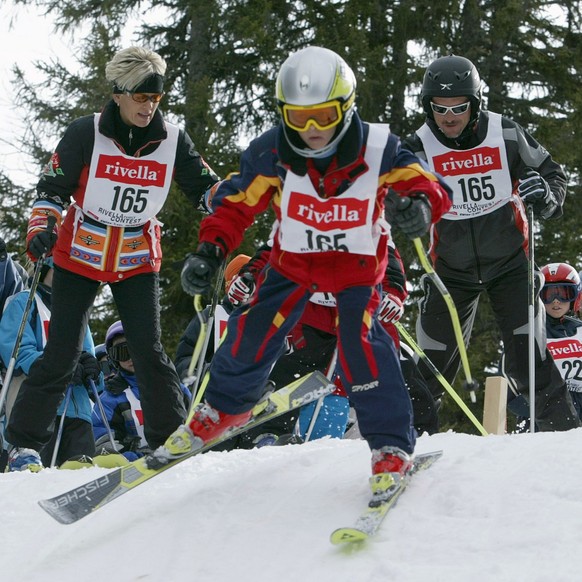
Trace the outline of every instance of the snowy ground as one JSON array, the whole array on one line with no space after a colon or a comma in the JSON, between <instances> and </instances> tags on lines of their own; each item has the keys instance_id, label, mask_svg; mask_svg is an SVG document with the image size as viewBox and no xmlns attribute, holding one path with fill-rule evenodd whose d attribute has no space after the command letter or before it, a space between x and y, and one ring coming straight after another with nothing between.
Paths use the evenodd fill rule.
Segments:
<instances>
[{"instance_id":1,"label":"snowy ground","mask_svg":"<svg viewBox=\"0 0 582 582\"><path fill-rule=\"evenodd\" d=\"M420 437L417 452L444 449L444 455L431 469L417 475L376 538L356 550L346 551L329 544L329 534L337 527L351 524L366 501L370 456L364 441L326 440L301 445L201 455L180 465L73 525L60 525L43 512L36 503L40 498L51 497L107 472L104 468L0 475L0 579L9 582L145 582L369 582L574 582L582 578L582 460L582 428L571 432L481 437L450 433Z\"/></svg>"}]
</instances>

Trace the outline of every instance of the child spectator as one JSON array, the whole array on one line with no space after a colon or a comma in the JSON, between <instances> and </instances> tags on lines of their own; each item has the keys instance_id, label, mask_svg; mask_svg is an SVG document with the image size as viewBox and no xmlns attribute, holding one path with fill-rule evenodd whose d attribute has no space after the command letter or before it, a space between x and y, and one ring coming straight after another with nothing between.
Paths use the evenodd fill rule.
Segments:
<instances>
[{"instance_id":1,"label":"child spectator","mask_svg":"<svg viewBox=\"0 0 582 582\"><path fill-rule=\"evenodd\" d=\"M57 465L81 456L92 457L95 452L91 421L91 402L88 392L92 390L90 381L100 382L100 367L93 354L94 346L90 331L87 326L83 343L83 351L70 385L71 395L65 411L66 398L58 409L55 426L59 426L61 415L66 414L56 460ZM6 398L6 415L8 420L21 385L28 375L31 367L42 354L47 340L50 318L52 277L54 272L52 258L47 258L43 264L38 285L21 340L10 385L5 387L8 391ZM0 355L6 365L10 360L29 294L30 290L24 290L10 298L7 302L0 323ZM43 465L48 466L52 458L57 432L55 430L49 443L39 452ZM28 463L26 455L20 455L20 463L11 465L10 457L8 462L11 470L42 469L37 463Z\"/></svg>"},{"instance_id":2,"label":"child spectator","mask_svg":"<svg viewBox=\"0 0 582 582\"><path fill-rule=\"evenodd\" d=\"M582 286L580 276L573 267L566 263L551 263L542 267L541 272L544 277L544 284L539 295L546 312L546 331L548 348L560 373L566 384L578 416L582 419L582 322L577 318L582 302ZM529 406L524 398L517 393L513 379L508 377L510 389L508 407L518 418L518 433L529 429Z\"/></svg>"},{"instance_id":3,"label":"child spectator","mask_svg":"<svg viewBox=\"0 0 582 582\"><path fill-rule=\"evenodd\" d=\"M105 380L106 380L115 375L117 370L108 357L107 350L104 343L96 346L95 349L95 356L99 362Z\"/></svg>"},{"instance_id":4,"label":"child spectator","mask_svg":"<svg viewBox=\"0 0 582 582\"><path fill-rule=\"evenodd\" d=\"M115 321L106 332L105 345L106 353L116 370L114 374L108 378L105 384L105 389L101 396L101 403L110 429L114 438L115 450L113 450L106 424L100 413L100 407L94 406L92 417L95 446L101 457L104 453L120 453L128 461L133 461L149 451L144 433L144 425L139 386L135 374L134 366L121 321ZM185 407L189 406L190 392L182 385ZM101 464L99 459L95 464Z\"/></svg>"}]
</instances>

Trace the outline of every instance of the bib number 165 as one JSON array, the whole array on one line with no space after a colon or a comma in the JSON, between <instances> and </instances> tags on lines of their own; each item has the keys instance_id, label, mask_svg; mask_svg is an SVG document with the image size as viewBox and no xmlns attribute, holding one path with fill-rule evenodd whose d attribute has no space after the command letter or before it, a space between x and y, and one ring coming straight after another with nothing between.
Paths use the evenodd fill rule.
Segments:
<instances>
[{"instance_id":1,"label":"bib number 165","mask_svg":"<svg viewBox=\"0 0 582 582\"><path fill-rule=\"evenodd\" d=\"M459 180L459 184L461 188L463 202L479 202L483 200L489 201L495 199L495 190L493 184L491 183L492 177L490 176L484 176L482 177L474 177Z\"/></svg>"},{"instance_id":2,"label":"bib number 165","mask_svg":"<svg viewBox=\"0 0 582 582\"><path fill-rule=\"evenodd\" d=\"M148 193L148 189L136 189L132 187L126 187L122 189L120 186L115 186L114 191L115 192L111 210L125 213L132 212L136 214L140 214L145 210L147 203L147 199L145 195Z\"/></svg>"},{"instance_id":3,"label":"bib number 165","mask_svg":"<svg viewBox=\"0 0 582 582\"><path fill-rule=\"evenodd\" d=\"M308 248L317 251L336 251L349 252L348 248L345 244L341 244L341 241L346 238L346 233L340 233L332 235L315 234L312 230L306 230Z\"/></svg>"}]
</instances>

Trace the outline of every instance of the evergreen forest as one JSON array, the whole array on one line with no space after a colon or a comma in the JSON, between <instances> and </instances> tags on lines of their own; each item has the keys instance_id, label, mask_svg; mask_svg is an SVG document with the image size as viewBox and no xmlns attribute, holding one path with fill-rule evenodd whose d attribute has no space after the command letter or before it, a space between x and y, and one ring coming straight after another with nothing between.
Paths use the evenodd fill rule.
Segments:
<instances>
[{"instance_id":1,"label":"evergreen forest","mask_svg":"<svg viewBox=\"0 0 582 582\"><path fill-rule=\"evenodd\" d=\"M155 1L67 0L15 0L15 5L30 6L57 22L53 33L70 37L78 67L72 72L55 57L35 64L43 80L31 82L17 66L11 75L16 107L26 112L27 126L15 145L41 167L46 162L63 131L75 118L100 110L110 97L111 88L104 78L104 67L117 50L137 43L159 51L168 64L165 98L160 106L164 116L187 129L200 153L222 178L238 168L239 155L251 139L278 122L273 86L278 68L290 53L309 45L322 45L342 55L357 75L357 108L365 121L389 123L393 132L405 138L424 121L418 96L424 70L434 58L448 54L464 55L476 64L483 82L485 108L513 118L536 138L566 170L569 184L563 219L535 224L535 263L566 262L582 270L582 240L578 226L582 219L582 161L580 142L582 134L582 2L570 0L555 2L540 0L163 0ZM159 217L164 226L164 260L161 274L164 344L172 356L179 338L194 313L192 299L181 290L179 275L184 256L196 248L198 225L202 216L176 188ZM27 219L36 192L14 184L0 164L1 212L0 233L13 254L23 254ZM486 376L495 373L500 352L500 340L487 300L483 296L468 353L473 374L483 387ZM423 271L412 243L394 235L406 265L411 292L403 323L414 335L418 281ZM94 311L91 325L97 343L101 343L108 325L118 318L106 292ZM268 238L273 216L266 214L255 221L238 252L249 254ZM477 434L457 404L447 399L441 415L442 428ZM474 406L462 389L462 371L454 384L478 418L482 416L483 392Z\"/></svg>"}]
</instances>

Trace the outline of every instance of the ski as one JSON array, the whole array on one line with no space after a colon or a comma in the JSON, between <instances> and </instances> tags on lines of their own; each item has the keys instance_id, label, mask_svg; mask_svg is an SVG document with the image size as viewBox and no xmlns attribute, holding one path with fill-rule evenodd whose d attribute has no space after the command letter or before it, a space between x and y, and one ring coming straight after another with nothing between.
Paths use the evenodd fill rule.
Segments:
<instances>
[{"instance_id":1,"label":"ski","mask_svg":"<svg viewBox=\"0 0 582 582\"><path fill-rule=\"evenodd\" d=\"M37 503L50 515L61 524L72 524L142 484L191 457L209 450L214 446L280 415L314 401L331 393L336 388L321 372L315 371L270 394L255 406L251 420L245 425L230 431L208 443L203 447L174 460L159 468L153 469L148 466L148 457L143 457L100 477L53 498L41 500Z\"/></svg>"},{"instance_id":2,"label":"ski","mask_svg":"<svg viewBox=\"0 0 582 582\"><path fill-rule=\"evenodd\" d=\"M358 518L353 526L336 529L331 535L330 540L334 545L348 544L365 541L377 532L387 514L394 506L407 487L413 475L419 471L430 467L436 460L442 456L442 450L429 453L420 454L415 457L412 468L407 475L398 482L388 473L376 475L370 479L374 492L368 505Z\"/></svg>"}]
</instances>

